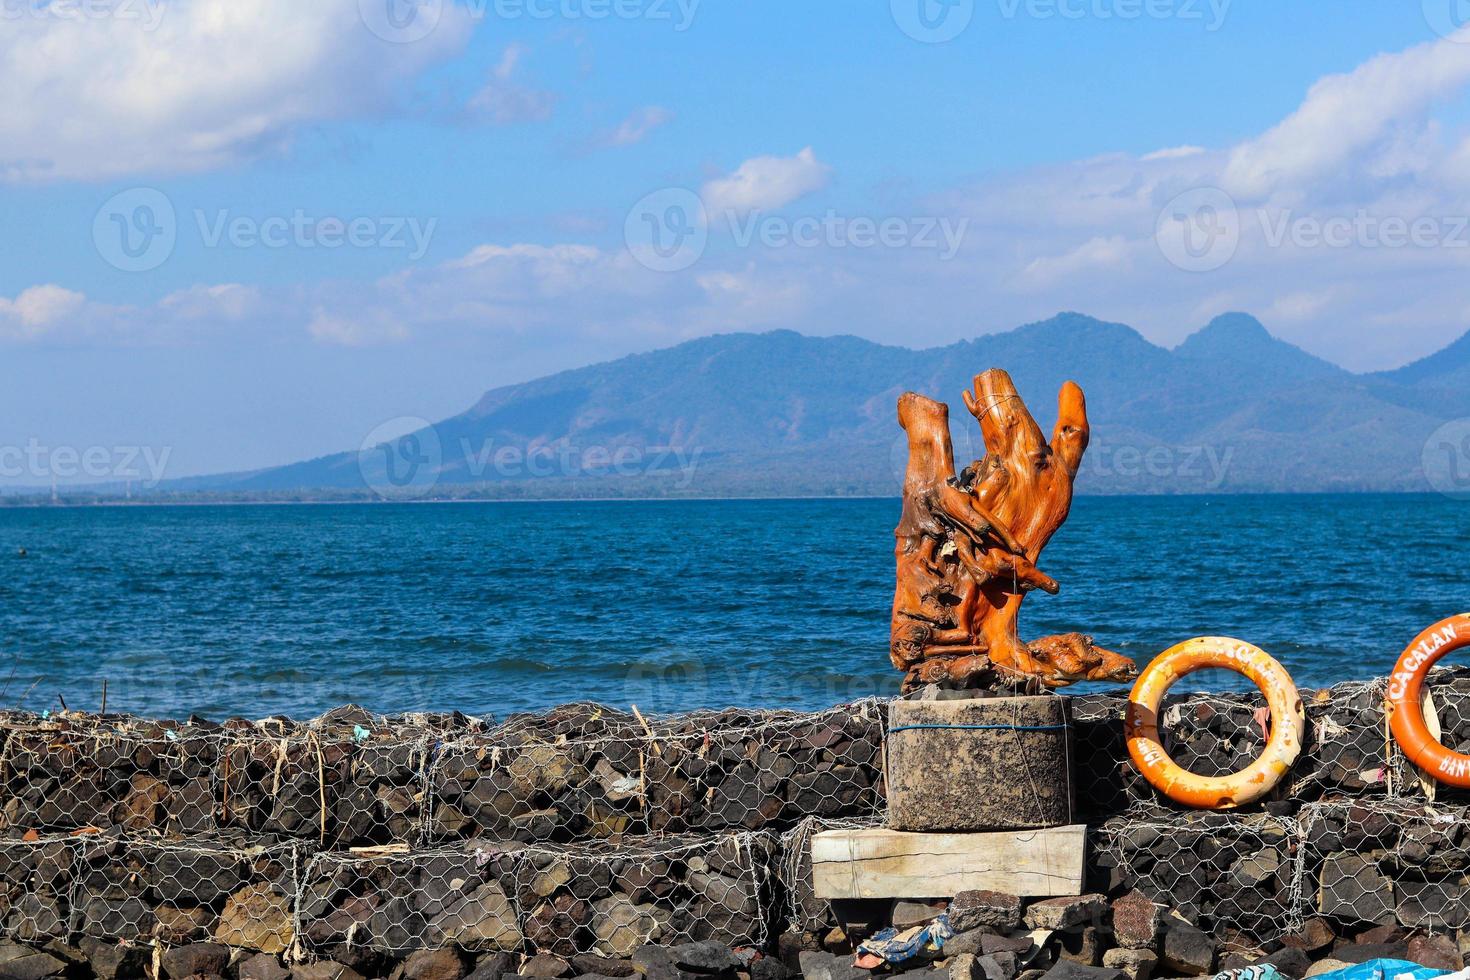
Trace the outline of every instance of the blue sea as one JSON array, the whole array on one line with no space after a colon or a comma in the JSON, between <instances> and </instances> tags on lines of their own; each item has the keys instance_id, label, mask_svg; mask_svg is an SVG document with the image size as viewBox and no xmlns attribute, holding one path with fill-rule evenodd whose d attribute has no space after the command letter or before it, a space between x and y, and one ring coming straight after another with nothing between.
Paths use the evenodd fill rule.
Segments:
<instances>
[{"instance_id":1,"label":"blue sea","mask_svg":"<svg viewBox=\"0 0 1470 980\"><path fill-rule=\"evenodd\" d=\"M309 716L350 701L383 712L451 710L499 716L585 698L655 712L740 705L809 709L898 690L886 653L897 500L847 500L520 503L42 508L0 510L0 707L98 709L106 680L109 710L168 717ZM1304 688L1383 674L1420 628L1470 606L1470 505L1435 496L1305 496L1081 498L1039 564L1063 584L1060 596L1031 595L1022 614L1023 637L1077 629L1142 663L1175 641L1220 632L1250 640L1282 660ZM1232 678L1205 675L1202 687L1227 685Z\"/></svg>"}]
</instances>

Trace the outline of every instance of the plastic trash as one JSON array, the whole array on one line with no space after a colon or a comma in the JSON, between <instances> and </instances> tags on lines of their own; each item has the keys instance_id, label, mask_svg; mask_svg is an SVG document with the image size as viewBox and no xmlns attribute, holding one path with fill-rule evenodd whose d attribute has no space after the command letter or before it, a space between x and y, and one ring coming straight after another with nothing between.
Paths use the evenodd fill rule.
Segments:
<instances>
[{"instance_id":1,"label":"plastic trash","mask_svg":"<svg viewBox=\"0 0 1470 980\"><path fill-rule=\"evenodd\" d=\"M1320 975L1314 980L1433 980L1444 975L1442 970L1423 966L1409 961L1392 959L1374 959L1339 970Z\"/></svg>"},{"instance_id":2,"label":"plastic trash","mask_svg":"<svg viewBox=\"0 0 1470 980\"><path fill-rule=\"evenodd\" d=\"M1224 971L1216 974L1211 980L1285 980L1284 976L1272 964L1261 964L1253 966Z\"/></svg>"}]
</instances>

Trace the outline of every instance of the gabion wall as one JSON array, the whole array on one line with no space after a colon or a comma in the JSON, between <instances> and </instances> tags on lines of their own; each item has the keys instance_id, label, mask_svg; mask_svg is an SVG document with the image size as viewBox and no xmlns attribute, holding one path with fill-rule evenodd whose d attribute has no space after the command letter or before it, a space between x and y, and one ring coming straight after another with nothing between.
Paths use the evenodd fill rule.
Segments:
<instances>
[{"instance_id":1,"label":"gabion wall","mask_svg":"<svg viewBox=\"0 0 1470 980\"><path fill-rule=\"evenodd\" d=\"M876 825L883 814L882 749L887 705L870 700L815 713L724 711L655 718L582 703L497 724L456 714L383 719L349 706L312 721L155 722L125 717L0 714L0 935L25 942L90 939L175 945L203 940L310 959L369 949L389 956L450 944L466 951L626 957L643 944L712 940L727 946L770 946L778 932L827 929L836 917L810 890L809 836L826 827ZM1440 930L1470 925L1470 802L1420 779L1385 739L1381 683L1356 683L1304 694L1309 717L1304 756L1271 800L1249 810L1222 814L1183 813L1159 799L1131 767L1122 738L1123 692L1073 696L1078 813L1094 827L1089 888L1115 896L1133 888L1244 945L1269 941L1318 916L1350 928L1379 922ZM1239 769L1260 750L1266 736L1259 695L1188 695L1166 701L1161 729L1175 759L1206 775ZM1463 750L1470 741L1470 671L1436 673L1432 693L1446 744Z\"/></svg>"},{"instance_id":2,"label":"gabion wall","mask_svg":"<svg viewBox=\"0 0 1470 980\"><path fill-rule=\"evenodd\" d=\"M1302 756L1269 799L1244 810L1219 813L1184 811L1158 795L1131 764L1121 728L1127 701L1123 691L1071 696L1078 819L1091 825L1088 890L1114 896L1136 889L1241 948L1256 947L1301 930L1308 919L1322 917L1342 931L1389 924L1438 932L1470 927L1470 795L1423 778L1401 756L1387 733L1383 705L1386 681L1373 680L1302 693L1308 721ZM1160 734L1173 759L1192 771L1217 776L1245 768L1266 744L1265 699L1258 693L1181 695L1167 698L1161 714ZM855 820L814 819L784 835L783 875L788 923L801 930L822 931L838 922L830 907L810 892L809 835L823 829L881 824L876 818ZM1436 670L1429 686L1445 746L1470 753L1470 668Z\"/></svg>"},{"instance_id":3,"label":"gabion wall","mask_svg":"<svg viewBox=\"0 0 1470 980\"><path fill-rule=\"evenodd\" d=\"M809 814L870 819L882 810L881 759L885 707L871 700L816 713L725 711L654 719L583 703L497 725L463 716L376 717L349 706L310 722L155 722L127 717L0 715L0 934L26 942L91 939L175 945L204 940L265 952L331 958L358 949L397 955L450 945L475 953L511 952L626 957L643 944L711 941L730 946L765 946L779 924L779 835Z\"/></svg>"}]
</instances>

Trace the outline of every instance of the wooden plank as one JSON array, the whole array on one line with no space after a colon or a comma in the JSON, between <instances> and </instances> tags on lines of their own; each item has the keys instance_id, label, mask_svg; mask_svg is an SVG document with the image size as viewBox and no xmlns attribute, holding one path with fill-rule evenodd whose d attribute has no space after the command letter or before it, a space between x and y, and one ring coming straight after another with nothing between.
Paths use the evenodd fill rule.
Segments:
<instances>
[{"instance_id":1,"label":"wooden plank","mask_svg":"<svg viewBox=\"0 0 1470 980\"><path fill-rule=\"evenodd\" d=\"M811 838L815 896L825 899L951 897L963 890L990 889L1030 898L1072 896L1082 894L1086 841L1086 826L1076 825L1048 829L967 833L913 833L880 828L825 831Z\"/></svg>"}]
</instances>

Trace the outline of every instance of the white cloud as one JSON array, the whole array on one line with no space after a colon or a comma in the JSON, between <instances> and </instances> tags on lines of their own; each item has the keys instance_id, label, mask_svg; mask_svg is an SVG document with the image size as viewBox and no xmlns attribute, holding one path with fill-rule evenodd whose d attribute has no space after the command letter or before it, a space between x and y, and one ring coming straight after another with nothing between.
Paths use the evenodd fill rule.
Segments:
<instances>
[{"instance_id":1,"label":"white cloud","mask_svg":"<svg viewBox=\"0 0 1470 980\"><path fill-rule=\"evenodd\" d=\"M1165 148L1145 155L1140 159L1147 161L1175 159L1197 155L1206 152L1204 148L1195 146L1180 146Z\"/></svg>"},{"instance_id":2,"label":"white cloud","mask_svg":"<svg viewBox=\"0 0 1470 980\"><path fill-rule=\"evenodd\" d=\"M520 260L538 263L543 266L584 265L595 261L602 255L596 247L581 245L560 245L546 246L531 244L518 244L507 246L487 244L475 247L463 257L446 263L446 269L472 269L477 267L488 266L503 260Z\"/></svg>"},{"instance_id":3,"label":"white cloud","mask_svg":"<svg viewBox=\"0 0 1470 980\"><path fill-rule=\"evenodd\" d=\"M0 296L0 335L23 340L38 337L63 320L76 314L87 301L83 294L52 284L46 284L28 288L18 294L14 301Z\"/></svg>"},{"instance_id":4,"label":"white cloud","mask_svg":"<svg viewBox=\"0 0 1470 980\"><path fill-rule=\"evenodd\" d=\"M1415 153L1388 168L1374 166L1389 161L1422 132L1423 117L1436 101L1463 90L1470 77L1470 27L1451 38L1424 43L1401 52L1377 56L1348 73L1324 77L1314 84L1300 107L1270 131L1233 149L1223 180L1227 191L1252 199L1263 199L1279 188L1368 169L1382 178L1420 170Z\"/></svg>"},{"instance_id":5,"label":"white cloud","mask_svg":"<svg viewBox=\"0 0 1470 980\"><path fill-rule=\"evenodd\" d=\"M554 93L527 86L516 79L517 68L528 51L523 45L512 43L505 48L500 61L492 71L486 83L469 101L467 109L471 117L496 125L508 125L517 123L543 121L552 115L557 99Z\"/></svg>"},{"instance_id":6,"label":"white cloud","mask_svg":"<svg viewBox=\"0 0 1470 980\"><path fill-rule=\"evenodd\" d=\"M1333 303L1336 290L1328 289L1320 291L1299 291L1280 296L1260 315L1267 321L1276 323L1308 320L1319 315Z\"/></svg>"},{"instance_id":7,"label":"white cloud","mask_svg":"<svg viewBox=\"0 0 1470 980\"><path fill-rule=\"evenodd\" d=\"M307 326L307 331L312 338L323 343L347 347L356 347L404 341L410 337L407 327L391 318L372 310L362 311L354 315L339 314L317 309Z\"/></svg>"},{"instance_id":8,"label":"white cloud","mask_svg":"<svg viewBox=\"0 0 1470 980\"><path fill-rule=\"evenodd\" d=\"M6 18L0 36L0 76L6 80L6 97L0 104L0 180L108 179L125 175L194 172L225 166L285 148L302 127L326 120L390 111L402 101L406 80L460 48L471 27L468 13L448 3L435 31L413 44L388 43L367 30L354 0L137 0L118 6L116 16L29 16Z\"/></svg>"},{"instance_id":9,"label":"white cloud","mask_svg":"<svg viewBox=\"0 0 1470 980\"><path fill-rule=\"evenodd\" d=\"M0 296L0 340L25 343L30 342L84 343L111 346L148 346L185 344L225 336L222 327L248 331L255 339L281 335L284 323L287 331L300 331L300 324L291 320L295 299L284 292L269 296L257 287L234 284L200 285L177 290L146 306L107 303L53 283L26 288L12 300Z\"/></svg>"},{"instance_id":10,"label":"white cloud","mask_svg":"<svg viewBox=\"0 0 1470 980\"><path fill-rule=\"evenodd\" d=\"M1157 342L1171 344L1224 309L1247 309L1294 343L1358 370L1391 367L1439 348L1470 328L1464 288L1470 261L1470 212L1470 134L1435 116L1435 103L1470 82L1459 66L1470 46L1445 41L1383 58L1306 93L1301 108L1269 132L1231 148L1177 147L1144 155L1112 154L987 178L927 200L885 201L882 210L838 215L846 219L903 217L917 230L929 219L968 223L963 249L946 262L935 248L839 247L829 244L741 247L733 239L713 239L695 265L678 273L655 273L635 263L621 242L621 223L566 232L560 244L487 242L446 263L409 265L372 283L326 282L240 293L238 286L195 287L142 309L87 303L44 328L24 327L14 301L0 308L0 334L11 339L62 337L84 323L92 336L162 342L198 336L205 322L327 345L483 343L505 358L529 351L570 350L583 362L709 332L787 326L820 334L840 330L913 346L942 343L1073 309L1133 324ZM1192 189L1249 186L1265 173L1265 197L1237 196L1240 236L1232 258L1215 269L1192 272L1171 265L1154 239L1156 227L1169 202ZM755 157L702 188L710 209L775 209L826 186L833 171L808 148L792 157ZM1440 247L1374 245L1357 228L1424 218L1451 239ZM1293 157L1276 144L1278 134L1309 119L1311 132L1341 134L1333 148ZM1350 228L1344 247L1272 239L1280 223L1304 229L1336 221ZM1394 96L1364 102L1341 94L1359 85L1393 88Z\"/></svg>"},{"instance_id":11,"label":"white cloud","mask_svg":"<svg viewBox=\"0 0 1470 980\"><path fill-rule=\"evenodd\" d=\"M217 319L231 321L240 321L262 309L262 297L259 288L239 284L196 285L169 294L159 301L159 308L186 320L200 321Z\"/></svg>"},{"instance_id":12,"label":"white cloud","mask_svg":"<svg viewBox=\"0 0 1470 980\"><path fill-rule=\"evenodd\" d=\"M714 212L730 211L739 213L778 208L827 186L831 175L831 168L817 159L812 148L808 146L793 157L761 156L746 160L731 174L707 182L700 193L707 208Z\"/></svg>"},{"instance_id":13,"label":"white cloud","mask_svg":"<svg viewBox=\"0 0 1470 980\"><path fill-rule=\"evenodd\" d=\"M1129 264L1131 247L1122 236L1095 237L1063 255L1037 257L1026 266L1022 273L1036 286L1047 286L1073 275L1088 271L1114 269Z\"/></svg>"},{"instance_id":14,"label":"white cloud","mask_svg":"<svg viewBox=\"0 0 1470 980\"><path fill-rule=\"evenodd\" d=\"M594 148L617 148L638 144L655 130L670 122L674 117L673 113L659 106L647 106L636 110L623 120L614 129L595 138L592 143Z\"/></svg>"}]
</instances>

